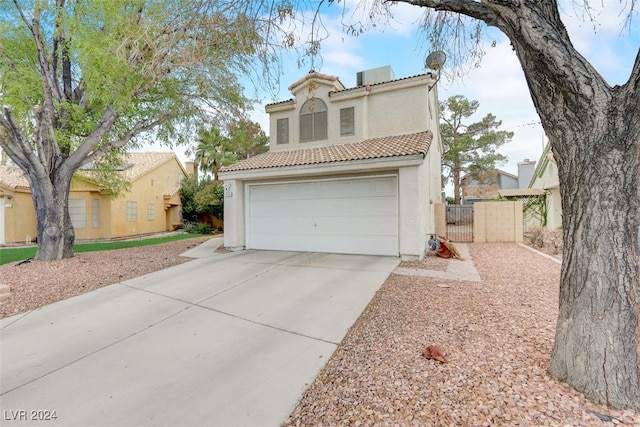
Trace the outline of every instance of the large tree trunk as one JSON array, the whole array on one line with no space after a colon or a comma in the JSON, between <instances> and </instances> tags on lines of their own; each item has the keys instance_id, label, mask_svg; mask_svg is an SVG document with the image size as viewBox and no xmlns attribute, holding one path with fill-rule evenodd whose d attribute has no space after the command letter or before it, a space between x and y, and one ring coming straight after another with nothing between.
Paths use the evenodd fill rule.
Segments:
<instances>
[{"instance_id":1,"label":"large tree trunk","mask_svg":"<svg viewBox=\"0 0 640 427\"><path fill-rule=\"evenodd\" d=\"M618 407L627 407L640 411L640 80L640 50L628 81L624 86L610 87L592 66L574 48L559 14L557 0L545 0L520 2L459 0L402 0L408 3L466 15L478 19L503 31L510 40L523 69L535 106L551 144L558 165L565 241L560 289L559 319L549 372L594 400Z\"/></svg>"},{"instance_id":2,"label":"large tree trunk","mask_svg":"<svg viewBox=\"0 0 640 427\"><path fill-rule=\"evenodd\" d=\"M613 96L607 108L603 108L592 125L575 138L582 138L582 148L575 144L556 147L559 143L553 145L558 166L560 175L564 236L564 259L561 278L560 309L555 342L549 372L595 400L617 407L631 407L640 411L640 161L638 117L627 116L624 105Z\"/></svg>"},{"instance_id":3,"label":"large tree trunk","mask_svg":"<svg viewBox=\"0 0 640 427\"><path fill-rule=\"evenodd\" d=\"M36 259L43 261L53 261L74 256L73 247L75 236L68 209L68 198L71 178L58 174L52 183L49 177L39 178L38 185L31 184L32 197L37 215L37 238L38 246Z\"/></svg>"},{"instance_id":4,"label":"large tree trunk","mask_svg":"<svg viewBox=\"0 0 640 427\"><path fill-rule=\"evenodd\" d=\"M595 401L621 408L640 409L640 103L637 83L640 72L640 54L627 85L611 88L601 77L574 49L559 22L554 22L557 34L543 34L540 39L529 39L514 35L510 37L523 66L533 99L549 138L558 168L563 217L564 250L560 289L559 317L549 372ZM539 22L535 16L520 17L522 22L529 22L532 35L535 25L548 26L550 22ZM546 16L551 22L557 17Z\"/></svg>"}]
</instances>

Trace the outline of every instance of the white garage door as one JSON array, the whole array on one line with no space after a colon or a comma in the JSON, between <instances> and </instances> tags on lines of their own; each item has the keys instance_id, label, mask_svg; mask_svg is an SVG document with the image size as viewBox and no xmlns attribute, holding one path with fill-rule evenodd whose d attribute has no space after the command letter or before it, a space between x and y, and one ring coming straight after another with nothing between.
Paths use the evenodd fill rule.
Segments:
<instances>
[{"instance_id":1,"label":"white garage door","mask_svg":"<svg viewBox=\"0 0 640 427\"><path fill-rule=\"evenodd\" d=\"M274 184L261 184L249 185L247 191L247 249L260 249L386 255L397 256L399 252L398 245L398 178L394 175L362 178L320 180Z\"/></svg>"}]
</instances>

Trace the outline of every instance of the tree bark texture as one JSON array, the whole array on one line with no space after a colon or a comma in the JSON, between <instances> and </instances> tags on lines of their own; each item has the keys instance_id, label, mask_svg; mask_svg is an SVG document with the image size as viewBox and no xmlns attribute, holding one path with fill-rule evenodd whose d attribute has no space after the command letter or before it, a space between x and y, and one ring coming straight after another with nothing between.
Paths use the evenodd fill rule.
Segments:
<instances>
[{"instance_id":1,"label":"tree bark texture","mask_svg":"<svg viewBox=\"0 0 640 427\"><path fill-rule=\"evenodd\" d=\"M31 182L32 196L37 215L37 235L38 247L36 259L44 261L57 260L74 256L73 247L75 235L68 209L68 200L71 176L60 176L54 178L54 185L49 178L42 179L35 185ZM35 178L30 177L30 181Z\"/></svg>"},{"instance_id":2,"label":"tree bark texture","mask_svg":"<svg viewBox=\"0 0 640 427\"><path fill-rule=\"evenodd\" d=\"M521 63L535 106L551 144L558 167L563 217L564 252L560 288L559 316L549 372L595 401L616 407L640 410L640 90L640 51L627 84L610 87L599 74L574 48L559 15L557 1L524 2L520 1L416 0L407 3L465 14L497 27L507 35Z\"/></svg>"}]
</instances>

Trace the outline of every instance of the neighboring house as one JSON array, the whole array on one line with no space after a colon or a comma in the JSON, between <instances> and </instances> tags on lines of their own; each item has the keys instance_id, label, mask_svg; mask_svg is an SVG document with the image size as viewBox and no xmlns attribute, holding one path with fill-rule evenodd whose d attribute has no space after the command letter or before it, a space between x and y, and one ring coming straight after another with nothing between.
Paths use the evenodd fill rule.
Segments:
<instances>
[{"instance_id":1,"label":"neighboring house","mask_svg":"<svg viewBox=\"0 0 640 427\"><path fill-rule=\"evenodd\" d=\"M346 89L338 78L312 71L289 87L294 98L265 106L270 116L270 151L221 169L219 173L225 187L225 247L231 250L254 249L303 251L401 256L404 260L424 257L428 234L435 232L434 204L441 201L441 146L438 123L439 117L436 78L431 73L396 80L389 66L358 73L356 87Z\"/></svg>"},{"instance_id":2,"label":"neighboring house","mask_svg":"<svg viewBox=\"0 0 640 427\"><path fill-rule=\"evenodd\" d=\"M478 178L474 178L470 175L466 175L461 179L462 199L462 204L472 204L478 201L485 201L497 198L500 190L511 189L518 189L518 177L502 170L497 169L481 173Z\"/></svg>"},{"instance_id":3,"label":"neighboring house","mask_svg":"<svg viewBox=\"0 0 640 427\"><path fill-rule=\"evenodd\" d=\"M557 164L554 159L550 144L547 144L541 156L540 160L533 176L529 184L529 188L536 189L540 189L546 191L547 195L547 229L556 229L562 227L562 213Z\"/></svg>"},{"instance_id":4,"label":"neighboring house","mask_svg":"<svg viewBox=\"0 0 640 427\"><path fill-rule=\"evenodd\" d=\"M477 201L483 201L495 199L500 196L501 190L511 190L527 188L536 168L536 162L526 159L518 164L518 174L517 176L499 169L485 172L480 174L479 179L474 179L469 175L464 176L461 181L461 186L463 194L462 204L472 204Z\"/></svg>"},{"instance_id":5,"label":"neighboring house","mask_svg":"<svg viewBox=\"0 0 640 427\"><path fill-rule=\"evenodd\" d=\"M116 198L112 197L92 176L90 168L84 168L76 173L72 181L69 199L69 209L77 240L89 240L119 238L172 230L181 225L181 204L179 192L182 180L186 177L187 173L174 153L128 153L119 171L131 184L130 189ZM0 166L0 244L25 242L36 237L37 233L36 217L28 181L20 169L15 166Z\"/></svg>"}]
</instances>

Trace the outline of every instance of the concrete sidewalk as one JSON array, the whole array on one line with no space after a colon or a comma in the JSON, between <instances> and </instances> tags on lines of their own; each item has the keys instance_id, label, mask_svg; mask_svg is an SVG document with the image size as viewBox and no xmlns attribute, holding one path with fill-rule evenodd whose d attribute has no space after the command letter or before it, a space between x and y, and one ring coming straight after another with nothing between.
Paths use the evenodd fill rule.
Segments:
<instances>
[{"instance_id":1,"label":"concrete sidewalk","mask_svg":"<svg viewBox=\"0 0 640 427\"><path fill-rule=\"evenodd\" d=\"M217 255L214 250L221 242L212 239L185 254L198 259L168 269L104 288L0 321L0 403L3 426L44 425L38 418L52 418L46 425L87 426L179 425L183 426L280 425L294 408L302 393L313 380L379 287L399 263L398 258L307 253L248 251Z\"/></svg>"},{"instance_id":2,"label":"concrete sidewalk","mask_svg":"<svg viewBox=\"0 0 640 427\"><path fill-rule=\"evenodd\" d=\"M456 280L477 282L481 282L481 277L475 266L475 264L471 256L467 245L463 243L455 243L464 260L454 259L449 259L448 265L446 271L439 271L420 269L414 268L398 267L392 272L401 275L429 277L450 280Z\"/></svg>"}]
</instances>

